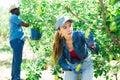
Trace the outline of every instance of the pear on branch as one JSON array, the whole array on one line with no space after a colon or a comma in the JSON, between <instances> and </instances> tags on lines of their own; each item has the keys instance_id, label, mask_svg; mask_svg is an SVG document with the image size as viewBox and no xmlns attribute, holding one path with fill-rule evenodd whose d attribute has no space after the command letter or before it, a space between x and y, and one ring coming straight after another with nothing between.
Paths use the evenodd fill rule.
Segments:
<instances>
[{"instance_id":1,"label":"pear on branch","mask_svg":"<svg viewBox=\"0 0 120 80\"><path fill-rule=\"evenodd\" d=\"M115 22L112 22L110 25L110 31L112 32L116 32L117 31L117 27Z\"/></svg>"}]
</instances>

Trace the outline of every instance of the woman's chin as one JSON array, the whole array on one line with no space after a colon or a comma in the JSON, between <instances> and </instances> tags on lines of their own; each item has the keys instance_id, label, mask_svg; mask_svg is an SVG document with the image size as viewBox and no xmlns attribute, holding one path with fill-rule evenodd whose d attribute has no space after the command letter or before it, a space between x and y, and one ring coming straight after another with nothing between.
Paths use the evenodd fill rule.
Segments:
<instances>
[{"instance_id":1,"label":"woman's chin","mask_svg":"<svg viewBox=\"0 0 120 80\"><path fill-rule=\"evenodd\" d=\"M67 37L68 39L73 37L71 36L73 35L68 35Z\"/></svg>"}]
</instances>

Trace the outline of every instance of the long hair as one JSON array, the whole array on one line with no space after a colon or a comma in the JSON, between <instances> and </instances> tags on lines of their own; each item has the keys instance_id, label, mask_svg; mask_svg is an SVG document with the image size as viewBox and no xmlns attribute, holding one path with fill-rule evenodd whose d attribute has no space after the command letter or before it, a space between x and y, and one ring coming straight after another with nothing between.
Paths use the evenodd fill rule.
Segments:
<instances>
[{"instance_id":1,"label":"long hair","mask_svg":"<svg viewBox=\"0 0 120 80\"><path fill-rule=\"evenodd\" d=\"M62 37L58 31L57 31L55 35L53 44L53 48L52 52L54 53L52 53L53 57L54 65L56 65L58 59L62 54Z\"/></svg>"}]
</instances>

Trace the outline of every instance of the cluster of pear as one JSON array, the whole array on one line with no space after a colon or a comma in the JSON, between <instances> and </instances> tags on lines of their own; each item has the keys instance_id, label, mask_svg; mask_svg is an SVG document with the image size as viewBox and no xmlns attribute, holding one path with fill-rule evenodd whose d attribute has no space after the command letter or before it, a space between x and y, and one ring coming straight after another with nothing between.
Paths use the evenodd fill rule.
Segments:
<instances>
[{"instance_id":1,"label":"cluster of pear","mask_svg":"<svg viewBox=\"0 0 120 80\"><path fill-rule=\"evenodd\" d=\"M115 21L113 17L110 17L110 23L111 21L110 26L110 31L112 32L116 32L117 31L117 27Z\"/></svg>"}]
</instances>

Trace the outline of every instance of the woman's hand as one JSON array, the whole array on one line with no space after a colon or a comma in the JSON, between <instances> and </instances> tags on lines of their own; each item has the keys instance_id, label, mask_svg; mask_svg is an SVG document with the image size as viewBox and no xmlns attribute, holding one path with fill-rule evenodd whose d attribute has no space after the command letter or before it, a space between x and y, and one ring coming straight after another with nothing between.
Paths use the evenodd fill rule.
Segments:
<instances>
[{"instance_id":1,"label":"woman's hand","mask_svg":"<svg viewBox=\"0 0 120 80\"><path fill-rule=\"evenodd\" d=\"M69 70L74 72L75 74L79 74L81 69L81 64L79 64L75 66L74 65L70 65L69 68Z\"/></svg>"}]
</instances>

